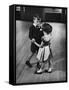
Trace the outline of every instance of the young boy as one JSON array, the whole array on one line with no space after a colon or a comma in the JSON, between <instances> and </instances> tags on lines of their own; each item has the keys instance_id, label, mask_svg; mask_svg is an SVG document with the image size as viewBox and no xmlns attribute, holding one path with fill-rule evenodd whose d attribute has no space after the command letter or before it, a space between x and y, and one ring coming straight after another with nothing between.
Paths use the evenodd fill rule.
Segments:
<instances>
[{"instance_id":1,"label":"young boy","mask_svg":"<svg viewBox=\"0 0 69 90\"><path fill-rule=\"evenodd\" d=\"M32 67L32 64L31 66L30 61L33 55L38 52L39 48L38 44L37 46L35 42L36 41L39 45L41 42L41 37L43 36L43 32L40 30L39 26L41 19L40 20L39 15L38 17L37 15L33 17L33 25L30 27L29 32L29 38L31 41L31 53L32 51L31 57L30 55L27 61L26 60L26 65L29 65L27 66Z\"/></svg>"},{"instance_id":2,"label":"young boy","mask_svg":"<svg viewBox=\"0 0 69 90\"><path fill-rule=\"evenodd\" d=\"M39 70L36 71L37 74L41 74L44 70L46 62L47 64L47 61L49 65L48 72L52 72L51 64L51 60L50 60L52 56L52 54L50 46L51 35L52 29L51 25L44 23L42 26L42 31L43 29L44 36L42 36L42 43L41 41L40 47L38 51L37 57L38 61L41 66Z\"/></svg>"}]
</instances>

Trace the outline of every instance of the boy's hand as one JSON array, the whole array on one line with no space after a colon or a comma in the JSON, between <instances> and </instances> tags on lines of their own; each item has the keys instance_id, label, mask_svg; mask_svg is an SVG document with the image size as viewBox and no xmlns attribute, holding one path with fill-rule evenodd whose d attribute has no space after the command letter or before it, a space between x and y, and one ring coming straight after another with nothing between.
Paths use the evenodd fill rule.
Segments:
<instances>
[{"instance_id":1,"label":"boy's hand","mask_svg":"<svg viewBox=\"0 0 69 90\"><path fill-rule=\"evenodd\" d=\"M30 41L35 42L35 39L34 38Z\"/></svg>"}]
</instances>

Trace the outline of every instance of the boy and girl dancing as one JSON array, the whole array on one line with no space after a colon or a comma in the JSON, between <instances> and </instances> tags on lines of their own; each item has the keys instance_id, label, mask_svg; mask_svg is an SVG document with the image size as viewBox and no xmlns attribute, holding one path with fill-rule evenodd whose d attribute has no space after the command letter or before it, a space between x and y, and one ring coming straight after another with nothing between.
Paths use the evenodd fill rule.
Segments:
<instances>
[{"instance_id":1,"label":"boy and girl dancing","mask_svg":"<svg viewBox=\"0 0 69 90\"><path fill-rule=\"evenodd\" d=\"M41 24L41 18L38 16L34 16L33 19L33 25L30 27L29 32L29 37L31 41L31 50L32 54L31 55L26 62L26 66L27 65L30 67L32 67L31 63L30 62L30 61L32 57L35 53L37 54L36 59L37 57L37 68L35 72L35 73L40 74L44 72L45 71L51 73L49 72L53 72L52 71L51 65L52 67L51 62L52 53L51 50L50 43L52 30L52 26L46 23ZM47 71L45 68L45 64L48 63L48 67L49 66Z\"/></svg>"}]
</instances>

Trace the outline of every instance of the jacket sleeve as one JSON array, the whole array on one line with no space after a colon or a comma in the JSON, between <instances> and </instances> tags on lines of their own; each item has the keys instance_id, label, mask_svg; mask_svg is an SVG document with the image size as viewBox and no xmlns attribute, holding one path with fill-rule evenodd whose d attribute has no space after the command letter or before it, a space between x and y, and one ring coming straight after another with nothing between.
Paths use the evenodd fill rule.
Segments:
<instances>
[{"instance_id":1,"label":"jacket sleeve","mask_svg":"<svg viewBox=\"0 0 69 90\"><path fill-rule=\"evenodd\" d=\"M30 27L29 32L29 39L32 40L33 36L33 29L34 28Z\"/></svg>"}]
</instances>

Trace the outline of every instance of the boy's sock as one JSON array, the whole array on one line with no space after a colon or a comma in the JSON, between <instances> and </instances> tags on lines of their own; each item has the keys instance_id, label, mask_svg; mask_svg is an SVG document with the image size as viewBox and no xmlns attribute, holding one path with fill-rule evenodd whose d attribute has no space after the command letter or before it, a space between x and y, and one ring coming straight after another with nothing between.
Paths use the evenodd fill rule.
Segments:
<instances>
[{"instance_id":1,"label":"boy's sock","mask_svg":"<svg viewBox=\"0 0 69 90\"><path fill-rule=\"evenodd\" d=\"M37 68L40 69L41 67L40 63L38 61L37 63Z\"/></svg>"}]
</instances>

